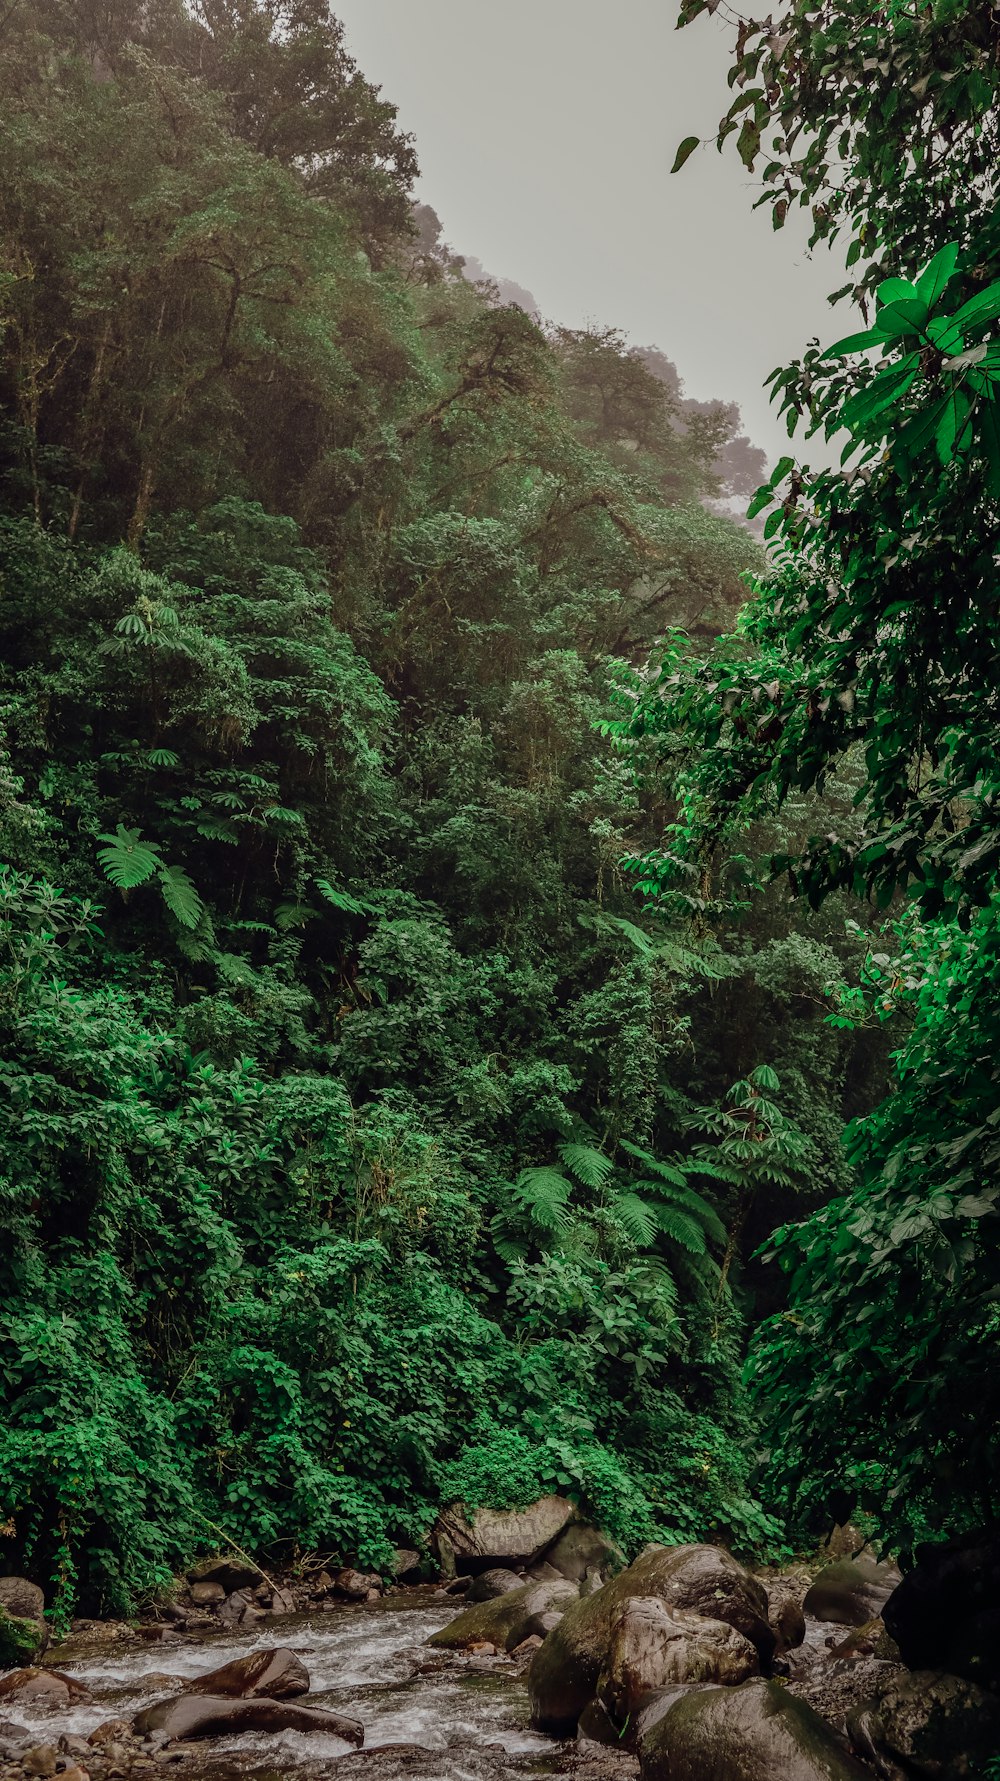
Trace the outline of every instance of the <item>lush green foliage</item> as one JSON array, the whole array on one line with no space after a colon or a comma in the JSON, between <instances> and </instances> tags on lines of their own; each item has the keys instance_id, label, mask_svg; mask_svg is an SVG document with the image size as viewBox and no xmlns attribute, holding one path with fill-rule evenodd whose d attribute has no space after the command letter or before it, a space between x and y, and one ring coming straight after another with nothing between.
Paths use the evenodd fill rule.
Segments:
<instances>
[{"instance_id":1,"label":"lush green foliage","mask_svg":"<svg viewBox=\"0 0 1000 1781\"><path fill-rule=\"evenodd\" d=\"M670 362L608 333L549 332L460 278L454 254L406 227L412 151L317 0L45 4L7 18L0 123L1 494L0 879L0 1194L10 1235L0 1260L0 1516L12 1516L21 1562L120 1609L220 1532L257 1551L308 1546L383 1563L394 1540L419 1540L446 1496L507 1504L554 1487L576 1494L631 1549L650 1537L719 1534L756 1547L780 1537L750 1490L754 1436L739 1377L745 1245L843 1182L830 1140L878 1064L867 1036L822 1025L823 984L841 968L828 925L790 934L785 910L739 915L722 939L644 911L619 861L652 847L660 818L599 726L615 656L640 661L668 623L708 639L731 623L758 547L717 505L745 483L747 456L730 408L685 404Z\"/></svg>"},{"instance_id":2,"label":"lush green foliage","mask_svg":"<svg viewBox=\"0 0 1000 1781\"><path fill-rule=\"evenodd\" d=\"M909 1020L896 1057L896 1092L849 1136L856 1183L802 1225L781 1230L773 1249L790 1275L791 1305L760 1334L753 1368L774 1436L775 1481L804 1500L845 1483L867 1500L883 1532L905 1545L926 1529L956 1527L996 1510L998 1240L995 1133L1000 1012L996 981L998 832L996 810L998 432L996 319L1000 314L996 228L997 18L982 4L865 7L843 0L817 20L799 10L738 28L731 82L738 90L719 137L735 132L747 167L763 161L764 196L780 227L793 200L811 207L816 239L848 232L847 264L863 266L853 294L872 325L772 376L790 432L850 433L839 471L782 458L756 500L773 553L738 627L706 661L673 638L649 675L624 680L618 734L668 776L676 811L664 845L635 860L647 891L701 911L714 907L736 837L750 831L813 904L844 890L908 915L872 953L862 989L842 998L835 1022ZM804 801L810 823L788 838L789 814ZM874 367L854 355L878 350ZM681 22L706 8L693 0Z\"/></svg>"}]
</instances>

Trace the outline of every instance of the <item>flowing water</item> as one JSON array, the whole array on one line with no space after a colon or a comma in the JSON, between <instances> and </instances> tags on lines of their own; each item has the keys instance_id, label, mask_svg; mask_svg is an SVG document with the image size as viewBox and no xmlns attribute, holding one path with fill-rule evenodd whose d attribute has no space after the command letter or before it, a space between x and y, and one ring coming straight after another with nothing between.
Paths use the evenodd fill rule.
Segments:
<instances>
[{"instance_id":1,"label":"flowing water","mask_svg":"<svg viewBox=\"0 0 1000 1781\"><path fill-rule=\"evenodd\" d=\"M112 1717L129 1720L144 1707L180 1690L190 1679L255 1650L279 1646L296 1651L308 1669L312 1687L302 1703L334 1709L363 1721L366 1747L357 1753L335 1737L315 1733L243 1734L187 1747L183 1764L155 1769L166 1777L253 1775L264 1781L287 1774L294 1781L328 1772L335 1758L344 1770L385 1781L404 1774L425 1781L502 1781L563 1767L558 1743L530 1729L527 1691L518 1665L508 1658L478 1658L434 1651L423 1642L455 1615L456 1603L414 1592L307 1616L288 1617L246 1634L183 1635L152 1645L131 1642L88 1650L68 1645L47 1660L85 1684L93 1701L53 1712L19 1701L16 1718L44 1743L65 1732L85 1736Z\"/></svg>"}]
</instances>

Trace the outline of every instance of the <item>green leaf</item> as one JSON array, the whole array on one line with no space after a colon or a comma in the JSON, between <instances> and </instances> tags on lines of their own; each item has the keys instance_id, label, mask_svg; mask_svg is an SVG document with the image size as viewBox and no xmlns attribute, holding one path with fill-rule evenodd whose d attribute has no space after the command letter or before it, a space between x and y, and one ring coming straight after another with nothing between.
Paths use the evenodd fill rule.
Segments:
<instances>
[{"instance_id":1,"label":"green leaf","mask_svg":"<svg viewBox=\"0 0 1000 1781\"><path fill-rule=\"evenodd\" d=\"M879 284L876 291L877 305L885 306L900 300L921 299L922 295L913 284L899 277L890 277Z\"/></svg>"},{"instance_id":2,"label":"green leaf","mask_svg":"<svg viewBox=\"0 0 1000 1781\"><path fill-rule=\"evenodd\" d=\"M187 872L179 866L161 866L159 873L159 880L164 901L170 911L185 928L194 929L198 926L204 907L202 900Z\"/></svg>"},{"instance_id":3,"label":"green leaf","mask_svg":"<svg viewBox=\"0 0 1000 1781\"><path fill-rule=\"evenodd\" d=\"M847 336L827 349L820 355L821 359L842 356L855 351L865 351L884 344L884 337L875 328Z\"/></svg>"},{"instance_id":4,"label":"green leaf","mask_svg":"<svg viewBox=\"0 0 1000 1781\"><path fill-rule=\"evenodd\" d=\"M360 915L369 914L374 906L371 902L353 896L345 891L338 890L325 879L316 878L314 881L318 890L331 905L346 913Z\"/></svg>"},{"instance_id":5,"label":"green leaf","mask_svg":"<svg viewBox=\"0 0 1000 1781\"><path fill-rule=\"evenodd\" d=\"M652 1243L657 1233L659 1223L655 1209L634 1192L627 1191L615 1196L610 1203L610 1210L638 1246L647 1247Z\"/></svg>"},{"instance_id":6,"label":"green leaf","mask_svg":"<svg viewBox=\"0 0 1000 1781\"><path fill-rule=\"evenodd\" d=\"M686 1213L675 1207L662 1203L656 1207L656 1222L663 1233L694 1255L705 1255L707 1247L704 1232L696 1221Z\"/></svg>"},{"instance_id":7,"label":"green leaf","mask_svg":"<svg viewBox=\"0 0 1000 1781\"><path fill-rule=\"evenodd\" d=\"M988 485L993 498L1000 501L1000 403L993 399L980 403L977 413L977 427L988 470Z\"/></svg>"},{"instance_id":8,"label":"green leaf","mask_svg":"<svg viewBox=\"0 0 1000 1781\"><path fill-rule=\"evenodd\" d=\"M954 327L960 331L980 326L1000 316L1000 282L996 282L970 299L950 318Z\"/></svg>"},{"instance_id":9,"label":"green leaf","mask_svg":"<svg viewBox=\"0 0 1000 1781\"><path fill-rule=\"evenodd\" d=\"M914 297L894 301L877 312L875 327L884 339L893 339L920 331L928 320L929 310L927 303L921 298Z\"/></svg>"},{"instance_id":10,"label":"green leaf","mask_svg":"<svg viewBox=\"0 0 1000 1781\"><path fill-rule=\"evenodd\" d=\"M700 143L701 139L696 136L690 136L681 142L677 150L674 162L670 170L671 174L677 173L681 170Z\"/></svg>"},{"instance_id":11,"label":"green leaf","mask_svg":"<svg viewBox=\"0 0 1000 1781\"><path fill-rule=\"evenodd\" d=\"M937 302L955 272L959 250L957 243L950 243L941 249L933 258L918 279L916 286L917 294L932 308Z\"/></svg>"},{"instance_id":12,"label":"green leaf","mask_svg":"<svg viewBox=\"0 0 1000 1781\"><path fill-rule=\"evenodd\" d=\"M849 400L840 412L839 419L841 424L852 431L859 429L905 394L917 375L917 366L900 366L879 374L870 385Z\"/></svg>"},{"instance_id":13,"label":"green leaf","mask_svg":"<svg viewBox=\"0 0 1000 1781\"><path fill-rule=\"evenodd\" d=\"M955 389L949 394L943 407L935 434L935 444L939 460L944 466L956 455L971 407L970 399L962 389Z\"/></svg>"},{"instance_id":14,"label":"green leaf","mask_svg":"<svg viewBox=\"0 0 1000 1781\"><path fill-rule=\"evenodd\" d=\"M105 875L112 884L125 892L148 881L161 865L159 845L153 842L143 842L139 829L131 829L119 824L114 835L102 834L98 838L107 844L98 851L98 858Z\"/></svg>"}]
</instances>

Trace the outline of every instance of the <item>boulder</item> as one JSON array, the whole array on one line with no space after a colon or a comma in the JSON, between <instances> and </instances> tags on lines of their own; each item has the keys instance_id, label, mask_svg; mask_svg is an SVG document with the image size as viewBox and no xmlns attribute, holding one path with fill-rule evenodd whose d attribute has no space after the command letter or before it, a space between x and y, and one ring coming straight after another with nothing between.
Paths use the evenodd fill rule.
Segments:
<instances>
[{"instance_id":1,"label":"boulder","mask_svg":"<svg viewBox=\"0 0 1000 1781\"><path fill-rule=\"evenodd\" d=\"M226 1596L226 1592L221 1583L214 1580L205 1579L192 1583L190 1587L190 1595L193 1603L199 1607L209 1607L221 1605Z\"/></svg>"},{"instance_id":2,"label":"boulder","mask_svg":"<svg viewBox=\"0 0 1000 1781\"><path fill-rule=\"evenodd\" d=\"M0 1610L11 1616L44 1624L45 1596L39 1586L19 1576L1 1576L0 1581Z\"/></svg>"},{"instance_id":3,"label":"boulder","mask_svg":"<svg viewBox=\"0 0 1000 1781\"><path fill-rule=\"evenodd\" d=\"M523 1579L511 1570L494 1568L481 1573L473 1580L466 1597L468 1604L488 1601L523 1587Z\"/></svg>"},{"instance_id":4,"label":"boulder","mask_svg":"<svg viewBox=\"0 0 1000 1781\"><path fill-rule=\"evenodd\" d=\"M309 1674L299 1657L290 1649L274 1648L255 1651L209 1672L191 1681L184 1692L190 1694L248 1698L261 1695L276 1700L305 1695L310 1687Z\"/></svg>"},{"instance_id":5,"label":"boulder","mask_svg":"<svg viewBox=\"0 0 1000 1781\"><path fill-rule=\"evenodd\" d=\"M545 1561L563 1576L582 1583L589 1573L599 1572L605 1578L615 1574L625 1567L625 1558L619 1546L607 1535L585 1522L572 1522L567 1525L544 1555Z\"/></svg>"},{"instance_id":6,"label":"boulder","mask_svg":"<svg viewBox=\"0 0 1000 1781\"><path fill-rule=\"evenodd\" d=\"M866 1656L873 1656L883 1661L901 1663L898 1648L888 1634L881 1617L877 1617L850 1631L847 1636L831 1647L831 1656L835 1659L856 1659Z\"/></svg>"},{"instance_id":7,"label":"boulder","mask_svg":"<svg viewBox=\"0 0 1000 1781\"><path fill-rule=\"evenodd\" d=\"M190 1695L183 1696L158 1703L139 1714L133 1722L133 1731L142 1737L157 1732L164 1740L195 1739L254 1731L275 1733L283 1731L318 1732L334 1736L358 1748L364 1743L364 1728L360 1722L332 1711L261 1697L243 1699Z\"/></svg>"},{"instance_id":8,"label":"boulder","mask_svg":"<svg viewBox=\"0 0 1000 1781\"><path fill-rule=\"evenodd\" d=\"M901 1763L907 1772L941 1781L962 1781L966 1777L985 1773L988 1760L1000 1751L1000 1699L967 1679L939 1672L899 1672L880 1692L876 1700L854 1709L848 1716L848 1728L854 1748L884 1772L887 1761Z\"/></svg>"},{"instance_id":9,"label":"boulder","mask_svg":"<svg viewBox=\"0 0 1000 1781\"><path fill-rule=\"evenodd\" d=\"M381 1577L374 1573L363 1573L352 1567L344 1567L337 1572L333 1579L333 1586L335 1590L353 1600L366 1600L372 1592L381 1593Z\"/></svg>"},{"instance_id":10,"label":"boulder","mask_svg":"<svg viewBox=\"0 0 1000 1781\"><path fill-rule=\"evenodd\" d=\"M857 1559L841 1559L824 1568L816 1577L806 1594L802 1607L807 1617L849 1626L860 1626L881 1615L884 1606L900 1581L900 1572L895 1565L861 1557Z\"/></svg>"},{"instance_id":11,"label":"boulder","mask_svg":"<svg viewBox=\"0 0 1000 1781\"><path fill-rule=\"evenodd\" d=\"M686 1684L737 1684L759 1673L758 1653L749 1640L729 1625L679 1608L670 1608L658 1597L632 1597L623 1604L613 1624L607 1666L599 1682L599 1697L617 1723L625 1726L651 1691Z\"/></svg>"},{"instance_id":12,"label":"boulder","mask_svg":"<svg viewBox=\"0 0 1000 1781\"><path fill-rule=\"evenodd\" d=\"M787 1598L769 1613L769 1622L776 1635L779 1651L784 1652L795 1649L802 1645L806 1634L806 1624L804 1612L800 1604L791 1598Z\"/></svg>"},{"instance_id":13,"label":"boulder","mask_svg":"<svg viewBox=\"0 0 1000 1781\"><path fill-rule=\"evenodd\" d=\"M446 1626L431 1637L428 1643L440 1649L466 1649L479 1642L489 1642L501 1649L512 1650L533 1634L544 1636L549 1629L542 1624L550 1614L559 1614L578 1599L576 1586L567 1579L549 1582L532 1582L494 1598L468 1607Z\"/></svg>"},{"instance_id":14,"label":"boulder","mask_svg":"<svg viewBox=\"0 0 1000 1781\"><path fill-rule=\"evenodd\" d=\"M270 1594L270 1614L278 1616L286 1616L297 1612L298 1605L292 1591L276 1588Z\"/></svg>"},{"instance_id":15,"label":"boulder","mask_svg":"<svg viewBox=\"0 0 1000 1781\"><path fill-rule=\"evenodd\" d=\"M21 1757L21 1767L27 1774L42 1779L52 1777L56 1774L59 1757L59 1751L52 1745L38 1745L27 1750Z\"/></svg>"},{"instance_id":16,"label":"boulder","mask_svg":"<svg viewBox=\"0 0 1000 1781\"><path fill-rule=\"evenodd\" d=\"M248 1589L241 1589L228 1595L218 1610L220 1617L226 1625L249 1629L264 1619L264 1611L256 1606Z\"/></svg>"},{"instance_id":17,"label":"boulder","mask_svg":"<svg viewBox=\"0 0 1000 1781\"><path fill-rule=\"evenodd\" d=\"M573 1603L533 1660L528 1677L533 1723L544 1731L571 1733L588 1701L594 1697L602 1671L606 1668L615 1624L625 1602L636 1597L657 1597L670 1608L682 1608L725 1623L744 1635L756 1649L761 1668L768 1668L775 1649L775 1636L767 1621L767 1596L763 1586L723 1549L699 1545L648 1548L635 1562L597 1592Z\"/></svg>"},{"instance_id":18,"label":"boulder","mask_svg":"<svg viewBox=\"0 0 1000 1781\"><path fill-rule=\"evenodd\" d=\"M460 1570L483 1569L484 1561L519 1560L526 1565L537 1560L576 1516L575 1506L560 1497L550 1494L525 1509L501 1511L481 1508L468 1517L463 1504L456 1503L441 1512L435 1527L434 1537L444 1569L456 1564Z\"/></svg>"},{"instance_id":19,"label":"boulder","mask_svg":"<svg viewBox=\"0 0 1000 1781\"><path fill-rule=\"evenodd\" d=\"M225 1594L245 1588L255 1586L264 1580L260 1569L251 1563L237 1556L223 1555L204 1559L186 1573L189 1584L210 1581L220 1584Z\"/></svg>"},{"instance_id":20,"label":"boulder","mask_svg":"<svg viewBox=\"0 0 1000 1781\"><path fill-rule=\"evenodd\" d=\"M926 1544L917 1549L915 1567L907 1573L885 1605L883 1616L887 1629L910 1669L941 1669L991 1686L1000 1683L1000 1525L995 1524L940 1543Z\"/></svg>"},{"instance_id":21,"label":"boulder","mask_svg":"<svg viewBox=\"0 0 1000 1781\"><path fill-rule=\"evenodd\" d=\"M411 1581L419 1579L421 1571L421 1554L415 1549L396 1548L393 1557L392 1573L395 1579L401 1581Z\"/></svg>"},{"instance_id":22,"label":"boulder","mask_svg":"<svg viewBox=\"0 0 1000 1781\"><path fill-rule=\"evenodd\" d=\"M0 1670L29 1665L42 1654L48 1642L48 1629L33 1619L13 1615L0 1608Z\"/></svg>"},{"instance_id":23,"label":"boulder","mask_svg":"<svg viewBox=\"0 0 1000 1781\"><path fill-rule=\"evenodd\" d=\"M0 1700L6 1701L16 1697L21 1701L33 1701L43 1706L61 1708L72 1704L88 1702L90 1698L88 1690L75 1677L53 1670L30 1667L20 1669L0 1678Z\"/></svg>"},{"instance_id":24,"label":"boulder","mask_svg":"<svg viewBox=\"0 0 1000 1781\"><path fill-rule=\"evenodd\" d=\"M808 1705L792 1696L779 1682L757 1679L732 1688L701 1689L681 1695L641 1737L641 1781L754 1781L871 1781L868 1772L843 1751L832 1730Z\"/></svg>"}]
</instances>

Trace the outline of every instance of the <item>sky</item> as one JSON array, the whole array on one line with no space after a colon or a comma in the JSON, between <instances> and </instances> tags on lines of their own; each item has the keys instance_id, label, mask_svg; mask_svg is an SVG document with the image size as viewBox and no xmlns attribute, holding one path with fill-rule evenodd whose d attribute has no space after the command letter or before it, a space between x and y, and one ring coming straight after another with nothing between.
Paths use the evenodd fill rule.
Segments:
<instances>
[{"instance_id":1,"label":"sky","mask_svg":"<svg viewBox=\"0 0 1000 1781\"><path fill-rule=\"evenodd\" d=\"M788 440L761 387L770 370L796 355L813 335L832 341L845 331L825 299L845 279L826 248L807 255L805 220L796 214L775 234L768 210L753 211L756 188L729 141L721 156L712 143L697 151L678 176L668 174L678 143L688 135L711 136L728 104L729 32L707 14L679 33L673 0L332 0L360 69L398 106L401 126L414 134L421 167L418 198L434 207L454 251L478 258L491 275L511 279L533 293L545 318L565 326L619 326L636 345L657 345L677 364L689 396L738 401L749 436L775 460Z\"/></svg>"}]
</instances>

